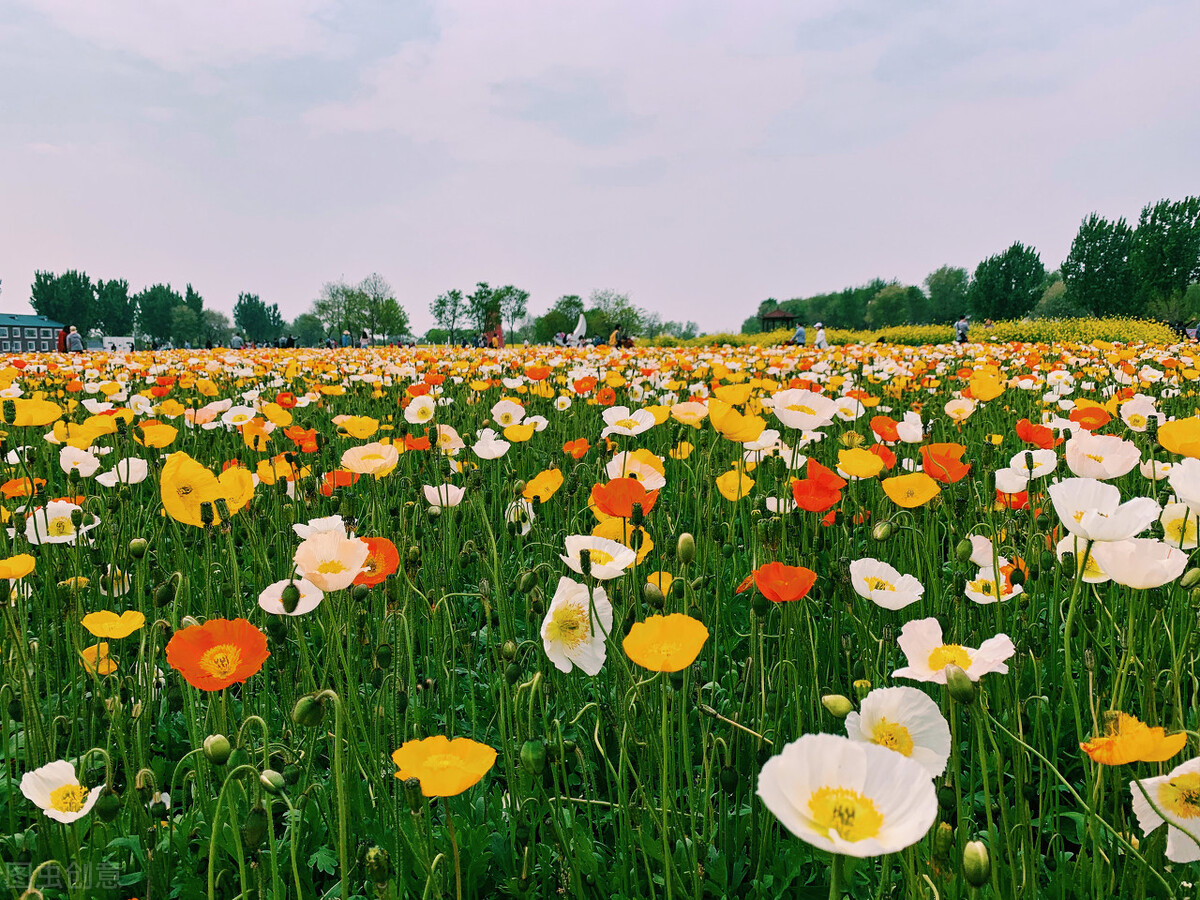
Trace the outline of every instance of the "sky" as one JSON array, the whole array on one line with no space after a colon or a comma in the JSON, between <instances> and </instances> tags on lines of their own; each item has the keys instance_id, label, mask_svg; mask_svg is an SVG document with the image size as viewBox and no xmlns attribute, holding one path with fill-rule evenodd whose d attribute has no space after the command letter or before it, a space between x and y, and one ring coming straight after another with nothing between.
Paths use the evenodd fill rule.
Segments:
<instances>
[{"instance_id":1,"label":"sky","mask_svg":"<svg viewBox=\"0 0 1200 900\"><path fill-rule=\"evenodd\" d=\"M208 306L230 312L240 291L256 293L291 318L306 310L325 282L383 274L420 333L433 324L427 305L440 292L480 281L524 287L535 315L564 295L613 288L665 319L696 320L704 331L736 330L762 299L804 296L883 278L917 284L943 263L970 268L1017 240L1037 247L1049 269L1058 266L1087 213L1134 219L1146 202L1200 193L1200 4L1191 1L1013 0L1006 2L716 0L253 0L7 0L0 16L0 310L25 311L34 270L82 269L94 278L126 278L134 291L156 282L196 286Z\"/></svg>"}]
</instances>

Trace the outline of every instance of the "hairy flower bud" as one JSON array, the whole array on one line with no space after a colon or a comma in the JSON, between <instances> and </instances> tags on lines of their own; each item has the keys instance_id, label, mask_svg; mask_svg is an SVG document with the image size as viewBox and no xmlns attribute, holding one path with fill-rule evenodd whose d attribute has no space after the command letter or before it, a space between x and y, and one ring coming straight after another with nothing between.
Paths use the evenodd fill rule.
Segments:
<instances>
[{"instance_id":1,"label":"hairy flower bud","mask_svg":"<svg viewBox=\"0 0 1200 900\"><path fill-rule=\"evenodd\" d=\"M203 752L207 759L215 765L222 766L229 760L232 750L229 740L224 735L217 734L207 736L203 742Z\"/></svg>"},{"instance_id":2,"label":"hairy flower bud","mask_svg":"<svg viewBox=\"0 0 1200 900\"><path fill-rule=\"evenodd\" d=\"M976 693L976 686L963 669L957 665L951 664L945 668L946 683L952 698L957 702L967 705L974 703Z\"/></svg>"},{"instance_id":3,"label":"hairy flower bud","mask_svg":"<svg viewBox=\"0 0 1200 900\"><path fill-rule=\"evenodd\" d=\"M965 845L963 853L963 873L968 883L972 886L978 888L989 882L991 872L990 859L987 848L981 841L971 841Z\"/></svg>"},{"instance_id":4,"label":"hairy flower bud","mask_svg":"<svg viewBox=\"0 0 1200 900\"><path fill-rule=\"evenodd\" d=\"M838 718L844 718L854 709L853 704L848 698L843 695L838 694L824 695L821 700L822 704L829 713Z\"/></svg>"},{"instance_id":5,"label":"hairy flower bud","mask_svg":"<svg viewBox=\"0 0 1200 900\"><path fill-rule=\"evenodd\" d=\"M681 563L687 565L694 561L696 554L696 546L694 538L690 533L684 533L678 536L676 550L676 554Z\"/></svg>"}]
</instances>

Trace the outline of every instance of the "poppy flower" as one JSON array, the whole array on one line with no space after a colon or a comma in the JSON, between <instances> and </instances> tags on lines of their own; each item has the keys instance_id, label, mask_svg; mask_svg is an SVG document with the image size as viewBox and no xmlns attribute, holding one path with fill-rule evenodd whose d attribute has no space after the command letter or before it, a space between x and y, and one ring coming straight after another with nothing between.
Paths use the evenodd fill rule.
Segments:
<instances>
[{"instance_id":1,"label":"poppy flower","mask_svg":"<svg viewBox=\"0 0 1200 900\"><path fill-rule=\"evenodd\" d=\"M738 468L726 472L716 478L717 488L724 498L734 503L748 494L755 485L755 481L747 476L742 469Z\"/></svg>"},{"instance_id":2,"label":"poppy flower","mask_svg":"<svg viewBox=\"0 0 1200 900\"><path fill-rule=\"evenodd\" d=\"M903 508L913 508L921 506L933 499L941 491L934 479L922 472L916 472L885 479L881 484L885 492L892 501Z\"/></svg>"},{"instance_id":3,"label":"poppy flower","mask_svg":"<svg viewBox=\"0 0 1200 900\"><path fill-rule=\"evenodd\" d=\"M109 655L109 646L107 642L102 642L83 649L80 653L81 662L84 668L92 676L106 676L115 672L118 667L117 661Z\"/></svg>"},{"instance_id":4,"label":"poppy flower","mask_svg":"<svg viewBox=\"0 0 1200 900\"><path fill-rule=\"evenodd\" d=\"M360 573L355 578L352 584L372 586L378 585L397 570L399 565L399 557L397 549L392 541L383 537L363 537L358 539L367 544L369 551Z\"/></svg>"},{"instance_id":5,"label":"poppy flower","mask_svg":"<svg viewBox=\"0 0 1200 900\"><path fill-rule=\"evenodd\" d=\"M577 460L582 458L589 450L590 446L586 438L581 438L566 442L563 446L563 452L571 456Z\"/></svg>"},{"instance_id":6,"label":"poppy flower","mask_svg":"<svg viewBox=\"0 0 1200 900\"><path fill-rule=\"evenodd\" d=\"M547 502L563 484L563 474L558 468L550 468L539 473L527 482L522 495L527 500L532 500L536 498L541 503Z\"/></svg>"},{"instance_id":7,"label":"poppy flower","mask_svg":"<svg viewBox=\"0 0 1200 900\"><path fill-rule=\"evenodd\" d=\"M708 418L718 433L727 439L739 443L755 442L765 429L765 422L761 417L741 414L730 405L718 399L713 398L708 401Z\"/></svg>"},{"instance_id":8,"label":"poppy flower","mask_svg":"<svg viewBox=\"0 0 1200 900\"><path fill-rule=\"evenodd\" d=\"M840 490L832 489L825 485L810 478L792 480L792 487L793 498L797 506L807 511L817 513L823 513L835 506L841 501L842 497Z\"/></svg>"},{"instance_id":9,"label":"poppy flower","mask_svg":"<svg viewBox=\"0 0 1200 900\"><path fill-rule=\"evenodd\" d=\"M410 435L405 435L404 442L407 451L419 451L428 450L432 447L428 435L417 437Z\"/></svg>"},{"instance_id":10,"label":"poppy flower","mask_svg":"<svg viewBox=\"0 0 1200 900\"><path fill-rule=\"evenodd\" d=\"M326 473L323 477L319 492L326 497L332 496L333 491L337 488L353 485L361 476L357 473L339 469Z\"/></svg>"},{"instance_id":11,"label":"poppy flower","mask_svg":"<svg viewBox=\"0 0 1200 900\"><path fill-rule=\"evenodd\" d=\"M1132 807L1142 832L1147 835L1166 822L1168 826L1165 857L1172 862L1187 863L1200 860L1200 848L1195 839L1195 822L1200 816L1200 759L1191 759L1174 768L1166 775L1132 781L1129 786L1132 800Z\"/></svg>"},{"instance_id":12,"label":"poppy flower","mask_svg":"<svg viewBox=\"0 0 1200 900\"><path fill-rule=\"evenodd\" d=\"M622 645L628 657L636 664L651 671L662 672L675 672L685 669L694 662L709 635L707 628L698 620L682 614L656 615L634 625L624 639Z\"/></svg>"},{"instance_id":13,"label":"poppy flower","mask_svg":"<svg viewBox=\"0 0 1200 900\"><path fill-rule=\"evenodd\" d=\"M946 484L957 483L970 472L970 464L963 463L961 459L966 450L963 445L955 443L939 443L920 446L920 452L922 459L922 467L925 474L938 481Z\"/></svg>"},{"instance_id":14,"label":"poppy flower","mask_svg":"<svg viewBox=\"0 0 1200 900\"><path fill-rule=\"evenodd\" d=\"M576 394L583 395L590 393L595 387L597 383L597 379L591 375L583 378L577 379L573 382L573 388Z\"/></svg>"},{"instance_id":15,"label":"poppy flower","mask_svg":"<svg viewBox=\"0 0 1200 900\"><path fill-rule=\"evenodd\" d=\"M608 407L613 405L616 400L616 395L615 390L611 387L606 385L597 392L596 396L596 400L599 405Z\"/></svg>"},{"instance_id":16,"label":"poppy flower","mask_svg":"<svg viewBox=\"0 0 1200 900\"><path fill-rule=\"evenodd\" d=\"M0 579L13 580L18 580L25 577L34 571L36 563L35 557L29 554L17 554L17 555L0 560Z\"/></svg>"},{"instance_id":17,"label":"poppy flower","mask_svg":"<svg viewBox=\"0 0 1200 900\"><path fill-rule=\"evenodd\" d=\"M493 748L467 738L450 739L440 735L419 740L407 741L391 755L398 769L394 777L404 780L415 777L420 783L422 795L426 797L449 797L461 794L479 782L494 765L498 753Z\"/></svg>"},{"instance_id":18,"label":"poppy flower","mask_svg":"<svg viewBox=\"0 0 1200 900\"><path fill-rule=\"evenodd\" d=\"M978 681L983 675L991 673L1005 674L1009 671L1006 661L1015 654L1015 645L1006 634L998 634L984 641L977 649L961 645L944 643L941 625L935 617L906 622L897 640L898 645L906 657L908 665L892 672L894 677L941 684L946 684L946 668L952 664L962 668L971 681Z\"/></svg>"},{"instance_id":19,"label":"poppy flower","mask_svg":"<svg viewBox=\"0 0 1200 900\"><path fill-rule=\"evenodd\" d=\"M951 734L949 726L935 701L922 691L911 687L888 687L873 690L862 700L861 712L850 712L845 719L846 733L851 740L878 745L912 759L923 766L932 779L944 773L951 749Z\"/></svg>"},{"instance_id":20,"label":"poppy flower","mask_svg":"<svg viewBox=\"0 0 1200 900\"><path fill-rule=\"evenodd\" d=\"M119 615L111 611L103 610L85 615L80 623L94 636L103 638L118 639L126 637L142 628L145 623L145 616L140 612L132 610L127 610Z\"/></svg>"},{"instance_id":21,"label":"poppy flower","mask_svg":"<svg viewBox=\"0 0 1200 900\"><path fill-rule=\"evenodd\" d=\"M896 465L897 459L896 455L887 447L881 443L875 443L868 450L877 456L882 460L884 464L883 468L887 470L891 469Z\"/></svg>"},{"instance_id":22,"label":"poppy flower","mask_svg":"<svg viewBox=\"0 0 1200 900\"><path fill-rule=\"evenodd\" d=\"M1023 441L1034 445L1042 449L1053 449L1064 442L1064 438L1055 438L1052 430L1046 426L1033 424L1027 417L1016 422L1015 430L1018 437Z\"/></svg>"},{"instance_id":23,"label":"poppy flower","mask_svg":"<svg viewBox=\"0 0 1200 900\"><path fill-rule=\"evenodd\" d=\"M755 586L766 597L773 602L777 603L798 601L808 595L817 578L816 573L804 567L787 565L779 562L773 562L761 566L753 572Z\"/></svg>"},{"instance_id":24,"label":"poppy flower","mask_svg":"<svg viewBox=\"0 0 1200 900\"><path fill-rule=\"evenodd\" d=\"M1167 736L1163 727L1150 727L1131 715L1118 711L1111 711L1105 715L1104 733L1080 744L1080 748L1095 762L1104 765L1120 765L1136 762L1164 762L1182 750L1188 741L1185 731Z\"/></svg>"},{"instance_id":25,"label":"poppy flower","mask_svg":"<svg viewBox=\"0 0 1200 900\"><path fill-rule=\"evenodd\" d=\"M900 436L897 429L898 423L893 419L887 416L881 415L876 415L870 421L870 426L873 432L883 441L894 443L900 440Z\"/></svg>"},{"instance_id":26,"label":"poppy flower","mask_svg":"<svg viewBox=\"0 0 1200 900\"><path fill-rule=\"evenodd\" d=\"M76 821L91 811L103 791L103 784L90 789L81 785L73 765L65 760L57 760L23 775L19 786L25 797L39 807L48 818L66 824Z\"/></svg>"},{"instance_id":27,"label":"poppy flower","mask_svg":"<svg viewBox=\"0 0 1200 900\"><path fill-rule=\"evenodd\" d=\"M285 409L292 409L296 407L297 403L297 399L292 392L279 392L276 396L275 403Z\"/></svg>"},{"instance_id":28,"label":"poppy flower","mask_svg":"<svg viewBox=\"0 0 1200 900\"><path fill-rule=\"evenodd\" d=\"M31 479L26 477L22 478L11 479L0 485L0 492L6 500L20 497L31 496L41 491L46 483L46 479L36 478Z\"/></svg>"},{"instance_id":29,"label":"poppy flower","mask_svg":"<svg viewBox=\"0 0 1200 900\"><path fill-rule=\"evenodd\" d=\"M568 673L576 666L590 676L597 675L606 660L607 638L613 623L613 609L603 588L596 587L590 591L586 585L562 576L543 621L540 632L547 657L561 671Z\"/></svg>"},{"instance_id":30,"label":"poppy flower","mask_svg":"<svg viewBox=\"0 0 1200 900\"><path fill-rule=\"evenodd\" d=\"M1088 432L1093 432L1109 423L1112 417L1102 406L1090 406L1086 407L1078 406L1069 413L1069 420L1078 424Z\"/></svg>"},{"instance_id":31,"label":"poppy flower","mask_svg":"<svg viewBox=\"0 0 1200 900\"><path fill-rule=\"evenodd\" d=\"M855 448L840 450L838 460L838 470L847 476L859 479L872 479L884 469L884 462L882 458L869 450L860 448Z\"/></svg>"},{"instance_id":32,"label":"poppy flower","mask_svg":"<svg viewBox=\"0 0 1200 900\"><path fill-rule=\"evenodd\" d=\"M268 656L266 635L246 620L240 618L235 620L211 619L201 625L194 625L177 631L168 643L166 649L167 661L170 666L180 672L188 683L201 690L214 691L245 681L260 670Z\"/></svg>"},{"instance_id":33,"label":"poppy flower","mask_svg":"<svg viewBox=\"0 0 1200 900\"><path fill-rule=\"evenodd\" d=\"M640 482L632 478L617 478L611 480L606 484L595 484L591 493L592 504L596 511L609 517L626 519L632 517L632 508L635 503L640 504L643 513L649 513L657 502L658 491L647 491Z\"/></svg>"},{"instance_id":34,"label":"poppy flower","mask_svg":"<svg viewBox=\"0 0 1200 900\"><path fill-rule=\"evenodd\" d=\"M1170 452L1187 457L1194 458L1200 457L1200 417L1192 416L1162 423L1158 429L1157 436L1162 446Z\"/></svg>"}]
</instances>

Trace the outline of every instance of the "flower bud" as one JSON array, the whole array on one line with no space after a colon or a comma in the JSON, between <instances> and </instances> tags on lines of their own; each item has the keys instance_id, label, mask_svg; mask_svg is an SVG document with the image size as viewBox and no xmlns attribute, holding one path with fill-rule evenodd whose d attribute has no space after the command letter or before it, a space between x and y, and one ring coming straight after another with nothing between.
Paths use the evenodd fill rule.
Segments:
<instances>
[{"instance_id":1,"label":"flower bud","mask_svg":"<svg viewBox=\"0 0 1200 900\"><path fill-rule=\"evenodd\" d=\"M300 698L296 703L292 712L292 719L295 724L304 727L317 727L321 724L324 714L324 704L314 696L309 695Z\"/></svg>"},{"instance_id":2,"label":"flower bud","mask_svg":"<svg viewBox=\"0 0 1200 900\"><path fill-rule=\"evenodd\" d=\"M362 602L366 600L369 595L369 588L365 585L358 584L353 586L351 590L351 598L356 602Z\"/></svg>"},{"instance_id":3,"label":"flower bud","mask_svg":"<svg viewBox=\"0 0 1200 900\"><path fill-rule=\"evenodd\" d=\"M410 810L414 814L419 813L423 807L424 802L420 782L418 778L414 777L409 777L403 782L405 798Z\"/></svg>"},{"instance_id":4,"label":"flower bud","mask_svg":"<svg viewBox=\"0 0 1200 900\"><path fill-rule=\"evenodd\" d=\"M1186 571L1180 580L1180 586L1186 589L1190 589L1200 585L1200 567L1194 567Z\"/></svg>"},{"instance_id":5,"label":"flower bud","mask_svg":"<svg viewBox=\"0 0 1200 900\"><path fill-rule=\"evenodd\" d=\"M518 650L516 643L511 640L506 640L501 647L501 654L502 658L509 662L515 660Z\"/></svg>"},{"instance_id":6,"label":"flower bud","mask_svg":"<svg viewBox=\"0 0 1200 900\"><path fill-rule=\"evenodd\" d=\"M661 609L664 602L664 595L659 586L647 581L642 588L643 597L649 605L657 609Z\"/></svg>"},{"instance_id":7,"label":"flower bud","mask_svg":"<svg viewBox=\"0 0 1200 900\"><path fill-rule=\"evenodd\" d=\"M103 822L110 823L116 819L120 812L121 808L120 797L112 791L106 788L97 801L94 807L94 811Z\"/></svg>"},{"instance_id":8,"label":"flower bud","mask_svg":"<svg viewBox=\"0 0 1200 900\"><path fill-rule=\"evenodd\" d=\"M947 822L943 821L939 823L935 831L933 844L934 856L938 861L945 863L951 862L951 852L954 848L954 834L953 827Z\"/></svg>"},{"instance_id":9,"label":"flower bud","mask_svg":"<svg viewBox=\"0 0 1200 900\"><path fill-rule=\"evenodd\" d=\"M173 576L160 585L155 589L154 598L156 606L163 607L173 602L176 596L177 588L177 583Z\"/></svg>"},{"instance_id":10,"label":"flower bud","mask_svg":"<svg viewBox=\"0 0 1200 900\"><path fill-rule=\"evenodd\" d=\"M974 703L976 692L976 686L963 669L957 665L951 664L945 667L946 683L952 698L957 702L967 705Z\"/></svg>"},{"instance_id":11,"label":"flower bud","mask_svg":"<svg viewBox=\"0 0 1200 900\"><path fill-rule=\"evenodd\" d=\"M676 555L680 562L686 565L694 561L696 554L696 546L694 538L691 534L686 532L678 536L676 551Z\"/></svg>"},{"instance_id":12,"label":"flower bud","mask_svg":"<svg viewBox=\"0 0 1200 900\"><path fill-rule=\"evenodd\" d=\"M148 549L148 541L141 537L132 539L129 543L128 547L130 555L135 559L143 559Z\"/></svg>"},{"instance_id":13,"label":"flower bud","mask_svg":"<svg viewBox=\"0 0 1200 900\"><path fill-rule=\"evenodd\" d=\"M243 841L248 848L255 849L262 841L266 833L268 824L267 816L264 807L260 804L256 804L247 814L241 828L241 834Z\"/></svg>"},{"instance_id":14,"label":"flower bud","mask_svg":"<svg viewBox=\"0 0 1200 900\"><path fill-rule=\"evenodd\" d=\"M971 841L966 844L963 851L963 873L968 883L972 886L977 888L982 886L990 880L990 857L986 846L981 841Z\"/></svg>"},{"instance_id":15,"label":"flower bud","mask_svg":"<svg viewBox=\"0 0 1200 900\"><path fill-rule=\"evenodd\" d=\"M371 846L365 854L365 866L368 876L375 885L386 885L390 877L390 857L386 850L377 846Z\"/></svg>"},{"instance_id":16,"label":"flower bud","mask_svg":"<svg viewBox=\"0 0 1200 900\"><path fill-rule=\"evenodd\" d=\"M260 774L259 779L262 786L268 793L274 796L278 796L283 793L286 783L284 776L278 771L271 769L265 769Z\"/></svg>"},{"instance_id":17,"label":"flower bud","mask_svg":"<svg viewBox=\"0 0 1200 900\"><path fill-rule=\"evenodd\" d=\"M580 573L586 577L590 576L591 570L591 554L589 549L582 549L579 554Z\"/></svg>"},{"instance_id":18,"label":"flower bud","mask_svg":"<svg viewBox=\"0 0 1200 900\"><path fill-rule=\"evenodd\" d=\"M281 604L286 612L290 614L294 612L298 605L301 595L300 591L294 582L290 582L283 589L281 597Z\"/></svg>"},{"instance_id":19,"label":"flower bud","mask_svg":"<svg viewBox=\"0 0 1200 900\"><path fill-rule=\"evenodd\" d=\"M821 700L822 704L829 713L838 718L844 718L854 709L853 704L848 698L843 695L838 694L824 695Z\"/></svg>"},{"instance_id":20,"label":"flower bud","mask_svg":"<svg viewBox=\"0 0 1200 900\"><path fill-rule=\"evenodd\" d=\"M965 538L957 544L955 551L956 560L960 563L965 563L969 561L973 551L972 542Z\"/></svg>"},{"instance_id":21,"label":"flower bud","mask_svg":"<svg viewBox=\"0 0 1200 900\"><path fill-rule=\"evenodd\" d=\"M875 541L880 542L884 542L888 540L894 532L894 527L890 520L883 520L875 525L872 531L872 536Z\"/></svg>"},{"instance_id":22,"label":"flower bud","mask_svg":"<svg viewBox=\"0 0 1200 900\"><path fill-rule=\"evenodd\" d=\"M858 679L853 682L853 687L857 698L861 703L869 693L872 686L870 681L866 679Z\"/></svg>"},{"instance_id":23,"label":"flower bud","mask_svg":"<svg viewBox=\"0 0 1200 900\"><path fill-rule=\"evenodd\" d=\"M644 521L644 514L641 502L634 502L631 505L630 523L636 528L641 526Z\"/></svg>"},{"instance_id":24,"label":"flower bud","mask_svg":"<svg viewBox=\"0 0 1200 900\"><path fill-rule=\"evenodd\" d=\"M523 767L531 774L539 774L544 770L545 766L547 753L545 744L542 740L532 739L524 742L520 752L520 759Z\"/></svg>"},{"instance_id":25,"label":"flower bud","mask_svg":"<svg viewBox=\"0 0 1200 900\"><path fill-rule=\"evenodd\" d=\"M389 644L385 643L380 645L376 650L376 664L381 668L386 669L391 667L393 660L393 647Z\"/></svg>"},{"instance_id":26,"label":"flower bud","mask_svg":"<svg viewBox=\"0 0 1200 900\"><path fill-rule=\"evenodd\" d=\"M229 760L232 750L229 740L224 735L216 734L205 738L203 742L203 752L207 759L215 765L222 766Z\"/></svg>"}]
</instances>

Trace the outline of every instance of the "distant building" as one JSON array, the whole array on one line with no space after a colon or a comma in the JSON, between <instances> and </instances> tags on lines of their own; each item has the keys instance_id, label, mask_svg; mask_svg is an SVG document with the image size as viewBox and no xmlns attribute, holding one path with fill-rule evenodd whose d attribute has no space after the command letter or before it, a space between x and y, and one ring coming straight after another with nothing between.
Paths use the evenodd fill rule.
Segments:
<instances>
[{"instance_id":1,"label":"distant building","mask_svg":"<svg viewBox=\"0 0 1200 900\"><path fill-rule=\"evenodd\" d=\"M798 319L798 316L782 308L778 308L759 316L761 331L765 333L780 329L793 329Z\"/></svg>"},{"instance_id":2,"label":"distant building","mask_svg":"<svg viewBox=\"0 0 1200 900\"><path fill-rule=\"evenodd\" d=\"M48 352L57 350L57 334L65 326L44 316L34 315L0 313L0 352L30 352L43 351Z\"/></svg>"}]
</instances>

